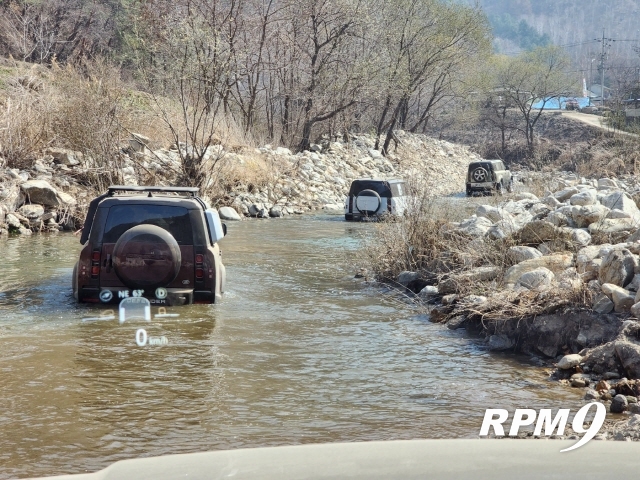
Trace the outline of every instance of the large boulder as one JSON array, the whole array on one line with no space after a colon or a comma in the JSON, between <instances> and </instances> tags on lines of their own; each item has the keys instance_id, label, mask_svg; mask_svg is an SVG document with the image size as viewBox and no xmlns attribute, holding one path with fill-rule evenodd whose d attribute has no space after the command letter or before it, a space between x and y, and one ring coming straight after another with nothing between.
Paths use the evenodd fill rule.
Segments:
<instances>
[{"instance_id":1,"label":"large boulder","mask_svg":"<svg viewBox=\"0 0 640 480\"><path fill-rule=\"evenodd\" d=\"M605 190L618 188L618 186L617 182L613 179L606 178L602 178L597 180L597 186L599 190Z\"/></svg>"},{"instance_id":2,"label":"large boulder","mask_svg":"<svg viewBox=\"0 0 640 480\"><path fill-rule=\"evenodd\" d=\"M594 298L592 308L594 312L601 314L608 314L614 311L615 306L612 300L606 294L602 293L603 294L599 294Z\"/></svg>"},{"instance_id":3,"label":"large boulder","mask_svg":"<svg viewBox=\"0 0 640 480\"><path fill-rule=\"evenodd\" d=\"M624 340L619 340L614 343L615 352L627 374L628 378L640 378L640 345Z\"/></svg>"},{"instance_id":4,"label":"large boulder","mask_svg":"<svg viewBox=\"0 0 640 480\"><path fill-rule=\"evenodd\" d=\"M568 239L568 234L551 223L543 220L535 220L526 224L519 233L520 243L527 244L538 245L544 242L559 239Z\"/></svg>"},{"instance_id":5,"label":"large boulder","mask_svg":"<svg viewBox=\"0 0 640 480\"><path fill-rule=\"evenodd\" d=\"M573 256L570 254L553 254L555 255L550 255L523 261L509 268L505 274L504 279L505 286L513 286L524 273L530 272L538 268L543 267L552 271L559 272L571 267L573 263Z\"/></svg>"},{"instance_id":6,"label":"large boulder","mask_svg":"<svg viewBox=\"0 0 640 480\"><path fill-rule=\"evenodd\" d=\"M588 189L574 195L569 199L571 205L583 206L592 205L597 203L597 196L595 191Z\"/></svg>"},{"instance_id":7,"label":"large boulder","mask_svg":"<svg viewBox=\"0 0 640 480\"><path fill-rule=\"evenodd\" d=\"M614 307L616 313L622 313L629 312L635 301L634 296L628 290L616 285L608 283L604 283L601 287L604 294L606 294L612 300Z\"/></svg>"},{"instance_id":8,"label":"large boulder","mask_svg":"<svg viewBox=\"0 0 640 480\"><path fill-rule=\"evenodd\" d=\"M20 187L28 199L30 203L48 206L58 206L61 204L57 190L44 180L29 180L29 181L22 183Z\"/></svg>"},{"instance_id":9,"label":"large boulder","mask_svg":"<svg viewBox=\"0 0 640 480\"><path fill-rule=\"evenodd\" d=\"M542 256L542 253L537 249L532 247L526 246L513 246L508 249L507 256L510 261L515 264L528 260L538 258Z\"/></svg>"},{"instance_id":10,"label":"large boulder","mask_svg":"<svg viewBox=\"0 0 640 480\"><path fill-rule=\"evenodd\" d=\"M220 218L224 220L235 221L240 221L241 219L240 215L238 213L234 208L225 206L220 208L219 211Z\"/></svg>"},{"instance_id":11,"label":"large boulder","mask_svg":"<svg viewBox=\"0 0 640 480\"><path fill-rule=\"evenodd\" d=\"M497 208L489 205L481 205L476 208L476 217L484 217L488 219L493 223L499 222L500 220L507 219L511 219L512 215L508 212L502 209Z\"/></svg>"},{"instance_id":12,"label":"large boulder","mask_svg":"<svg viewBox=\"0 0 640 480\"><path fill-rule=\"evenodd\" d=\"M590 234L598 233L613 234L617 233L634 232L638 227L638 221L632 218L614 218L616 219L605 218L589 225L588 227Z\"/></svg>"},{"instance_id":13,"label":"large boulder","mask_svg":"<svg viewBox=\"0 0 640 480\"><path fill-rule=\"evenodd\" d=\"M601 198L600 203L608 208L612 210L615 209L623 211L633 217L640 215L640 212L634 201L623 192L617 191Z\"/></svg>"},{"instance_id":14,"label":"large boulder","mask_svg":"<svg viewBox=\"0 0 640 480\"><path fill-rule=\"evenodd\" d=\"M557 367L563 370L571 369L579 365L582 360L582 356L578 354L570 354L565 356L558 362Z\"/></svg>"},{"instance_id":15,"label":"large boulder","mask_svg":"<svg viewBox=\"0 0 640 480\"><path fill-rule=\"evenodd\" d=\"M571 217L577 228L585 228L604 219L609 212L608 208L602 205L594 204L596 205L576 206L572 207L571 212Z\"/></svg>"},{"instance_id":16,"label":"large boulder","mask_svg":"<svg viewBox=\"0 0 640 480\"><path fill-rule=\"evenodd\" d=\"M598 277L601 284L608 283L623 287L630 283L633 278L635 269L638 265L638 261L636 256L626 249L616 249L608 252L603 258Z\"/></svg>"},{"instance_id":17,"label":"large boulder","mask_svg":"<svg viewBox=\"0 0 640 480\"><path fill-rule=\"evenodd\" d=\"M460 232L473 237L477 237L484 236L488 232L490 227L494 224L492 221L485 217L480 217L474 216L460 223L457 229Z\"/></svg>"},{"instance_id":18,"label":"large boulder","mask_svg":"<svg viewBox=\"0 0 640 480\"><path fill-rule=\"evenodd\" d=\"M579 192L578 188L574 187L569 187L555 193L554 196L559 202L563 202L571 198L571 197Z\"/></svg>"},{"instance_id":19,"label":"large boulder","mask_svg":"<svg viewBox=\"0 0 640 480\"><path fill-rule=\"evenodd\" d=\"M526 272L520 276L516 283L516 287L520 287L535 291L543 291L548 290L551 286L555 277L554 273L544 267L540 267L533 270Z\"/></svg>"},{"instance_id":20,"label":"large boulder","mask_svg":"<svg viewBox=\"0 0 640 480\"><path fill-rule=\"evenodd\" d=\"M51 147L51 148L46 149L44 153L47 155L51 155L56 163L67 166L74 166L80 164L80 163L84 155L80 152L75 152L68 149Z\"/></svg>"}]
</instances>

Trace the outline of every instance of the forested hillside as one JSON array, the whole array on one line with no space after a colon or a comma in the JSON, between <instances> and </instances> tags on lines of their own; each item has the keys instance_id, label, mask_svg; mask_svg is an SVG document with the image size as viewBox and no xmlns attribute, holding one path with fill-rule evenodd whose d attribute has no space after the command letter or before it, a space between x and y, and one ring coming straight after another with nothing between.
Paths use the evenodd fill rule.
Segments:
<instances>
[{"instance_id":1,"label":"forested hillside","mask_svg":"<svg viewBox=\"0 0 640 480\"><path fill-rule=\"evenodd\" d=\"M536 35L547 36L555 44L565 46L576 63L584 65L601 52L601 44L593 39L601 38L604 30L605 37L613 39L607 52L612 60L637 56L634 47L640 46L640 3L635 0L618 0L610 2L591 0L479 0L479 3L486 12L494 28L494 33L503 40L511 40L511 43L498 42L507 52L509 48L526 47L527 41L535 43ZM537 34L524 35L525 40L524 44L518 44L519 37L514 37L507 29L501 28L506 24L519 25L523 21L522 28L526 34L531 26ZM475 0L466 3L476 4Z\"/></svg>"}]
</instances>

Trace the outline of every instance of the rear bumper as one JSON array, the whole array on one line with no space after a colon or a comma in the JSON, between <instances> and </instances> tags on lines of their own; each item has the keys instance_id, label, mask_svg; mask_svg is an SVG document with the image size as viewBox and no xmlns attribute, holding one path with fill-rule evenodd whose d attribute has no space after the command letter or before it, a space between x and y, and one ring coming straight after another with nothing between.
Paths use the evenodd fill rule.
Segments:
<instances>
[{"instance_id":1,"label":"rear bumper","mask_svg":"<svg viewBox=\"0 0 640 480\"><path fill-rule=\"evenodd\" d=\"M197 303L215 303L215 294L210 291L202 291L190 289L168 288L160 288L148 291L142 290L133 290L120 287L84 287L79 290L78 301L82 303L113 304L119 304L124 298L137 297L147 298L152 306L172 306L187 305Z\"/></svg>"},{"instance_id":2,"label":"rear bumper","mask_svg":"<svg viewBox=\"0 0 640 480\"><path fill-rule=\"evenodd\" d=\"M496 184L492 182L486 182L482 183L468 183L466 184L466 188L467 192L483 192L490 191L496 188Z\"/></svg>"}]
</instances>

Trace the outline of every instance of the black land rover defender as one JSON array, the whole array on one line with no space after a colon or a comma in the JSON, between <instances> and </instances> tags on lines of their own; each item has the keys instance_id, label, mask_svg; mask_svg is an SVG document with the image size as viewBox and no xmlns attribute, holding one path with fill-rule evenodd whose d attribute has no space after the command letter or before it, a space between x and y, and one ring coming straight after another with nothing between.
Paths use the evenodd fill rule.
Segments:
<instances>
[{"instance_id":1,"label":"black land rover defender","mask_svg":"<svg viewBox=\"0 0 640 480\"><path fill-rule=\"evenodd\" d=\"M73 272L73 293L78 302L117 303L130 296L145 297L154 305L178 305L196 303L213 303L221 297L225 284L225 271L218 243L224 236L227 227L221 223L216 210L207 208L204 202L197 195L198 189L186 187L156 187L110 186L108 192L91 201L80 241L84 246Z\"/></svg>"}]
</instances>

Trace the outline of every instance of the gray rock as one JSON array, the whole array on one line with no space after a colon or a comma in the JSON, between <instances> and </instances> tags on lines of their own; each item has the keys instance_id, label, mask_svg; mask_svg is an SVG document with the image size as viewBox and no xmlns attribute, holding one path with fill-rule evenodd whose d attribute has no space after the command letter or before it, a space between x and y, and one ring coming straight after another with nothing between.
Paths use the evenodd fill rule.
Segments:
<instances>
[{"instance_id":1,"label":"gray rock","mask_svg":"<svg viewBox=\"0 0 640 480\"><path fill-rule=\"evenodd\" d=\"M435 286L425 286L418 294L419 298L426 301L431 300L431 299L439 294L438 288Z\"/></svg>"},{"instance_id":2,"label":"gray rock","mask_svg":"<svg viewBox=\"0 0 640 480\"><path fill-rule=\"evenodd\" d=\"M532 247L524 246L514 246L509 248L507 255L508 259L515 264L528 260L538 258L542 256L542 253L537 249Z\"/></svg>"},{"instance_id":3,"label":"gray rock","mask_svg":"<svg viewBox=\"0 0 640 480\"><path fill-rule=\"evenodd\" d=\"M628 406L628 401L624 395L616 395L613 399L610 406L610 413L622 413L627 410Z\"/></svg>"},{"instance_id":4,"label":"gray rock","mask_svg":"<svg viewBox=\"0 0 640 480\"><path fill-rule=\"evenodd\" d=\"M582 356L578 354L569 354L571 355L566 355L558 362L557 367L562 370L570 369L575 367L579 365L582 361Z\"/></svg>"},{"instance_id":5,"label":"gray rock","mask_svg":"<svg viewBox=\"0 0 640 480\"><path fill-rule=\"evenodd\" d=\"M269 209L269 217L276 218L282 217L284 215L282 206L276 205Z\"/></svg>"},{"instance_id":6,"label":"gray rock","mask_svg":"<svg viewBox=\"0 0 640 480\"><path fill-rule=\"evenodd\" d=\"M14 215L14 214L10 213L6 215L5 220L6 223L10 229L16 229L16 230L22 227L22 225L18 218Z\"/></svg>"},{"instance_id":7,"label":"gray rock","mask_svg":"<svg viewBox=\"0 0 640 480\"><path fill-rule=\"evenodd\" d=\"M504 282L506 286L514 285L523 274L534 270L538 268L543 267L553 271L563 271L567 268L571 267L573 263L573 256L569 254L554 254L524 261L517 264L509 268L506 272L504 278Z\"/></svg>"},{"instance_id":8,"label":"gray rock","mask_svg":"<svg viewBox=\"0 0 640 480\"><path fill-rule=\"evenodd\" d=\"M419 279L420 278L420 274L416 272L406 271L402 271L398 276L397 282L401 285L405 287L411 282Z\"/></svg>"},{"instance_id":9,"label":"gray rock","mask_svg":"<svg viewBox=\"0 0 640 480\"><path fill-rule=\"evenodd\" d=\"M640 302L637 302L633 304L630 309L630 313L637 319L640 319Z\"/></svg>"},{"instance_id":10,"label":"gray rock","mask_svg":"<svg viewBox=\"0 0 640 480\"><path fill-rule=\"evenodd\" d=\"M580 378L573 378L570 380L571 384L572 387L579 388L583 388L587 386L588 386L588 381L584 378L578 377Z\"/></svg>"},{"instance_id":11,"label":"gray rock","mask_svg":"<svg viewBox=\"0 0 640 480\"><path fill-rule=\"evenodd\" d=\"M523 227L519 234L521 243L534 245L538 245L541 243L558 239L567 239L568 235L550 222L541 220L534 220Z\"/></svg>"},{"instance_id":12,"label":"gray rock","mask_svg":"<svg viewBox=\"0 0 640 480\"><path fill-rule=\"evenodd\" d=\"M597 184L599 190L613 189L618 188L618 186L615 180L607 178L600 178L602 179L598 179Z\"/></svg>"},{"instance_id":13,"label":"gray rock","mask_svg":"<svg viewBox=\"0 0 640 480\"><path fill-rule=\"evenodd\" d=\"M51 155L56 163L70 167L71 166L79 165L80 161L83 157L82 153L62 148L47 148L44 153L47 155Z\"/></svg>"},{"instance_id":14,"label":"gray rock","mask_svg":"<svg viewBox=\"0 0 640 480\"><path fill-rule=\"evenodd\" d=\"M446 325L448 329L454 330L462 328L464 328L467 319L464 315L459 315L449 320Z\"/></svg>"},{"instance_id":15,"label":"gray rock","mask_svg":"<svg viewBox=\"0 0 640 480\"><path fill-rule=\"evenodd\" d=\"M636 220L629 218L623 218L621 219L604 219L589 225L588 228L590 233L593 234L596 232L612 234L616 233L623 234L636 230L638 226L638 222Z\"/></svg>"},{"instance_id":16,"label":"gray rock","mask_svg":"<svg viewBox=\"0 0 640 480\"><path fill-rule=\"evenodd\" d=\"M574 206L571 210L571 217L578 228L585 228L604 219L610 210L602 205L596 204L597 205L581 206Z\"/></svg>"},{"instance_id":17,"label":"gray rock","mask_svg":"<svg viewBox=\"0 0 640 480\"><path fill-rule=\"evenodd\" d=\"M539 267L521 275L516 283L516 287L520 286L529 290L540 291L548 290L551 286L555 277L554 273L544 267Z\"/></svg>"},{"instance_id":18,"label":"gray rock","mask_svg":"<svg viewBox=\"0 0 640 480\"><path fill-rule=\"evenodd\" d=\"M219 214L221 219L231 221L240 221L241 219L240 215L238 213L235 209L231 207L225 206L226 207L221 207L219 210Z\"/></svg>"},{"instance_id":19,"label":"gray rock","mask_svg":"<svg viewBox=\"0 0 640 480\"><path fill-rule=\"evenodd\" d=\"M258 204L251 204L248 209L249 215L253 217L262 218L268 218L268 211L266 207L261 203L256 203Z\"/></svg>"},{"instance_id":20,"label":"gray rock","mask_svg":"<svg viewBox=\"0 0 640 480\"><path fill-rule=\"evenodd\" d=\"M488 340L488 346L489 350L495 351L499 351L511 349L515 346L515 342L511 339L505 335L502 334L498 335L491 335Z\"/></svg>"},{"instance_id":21,"label":"gray rock","mask_svg":"<svg viewBox=\"0 0 640 480\"><path fill-rule=\"evenodd\" d=\"M629 215L633 217L640 213L634 201L630 198L623 192L617 191L605 196L601 199L600 203L610 209L610 210L617 209L629 214Z\"/></svg>"},{"instance_id":22,"label":"gray rock","mask_svg":"<svg viewBox=\"0 0 640 480\"><path fill-rule=\"evenodd\" d=\"M569 187L555 193L554 196L558 201L563 202L567 200L573 196L574 195L579 193L579 190L575 187Z\"/></svg>"},{"instance_id":23,"label":"gray rock","mask_svg":"<svg viewBox=\"0 0 640 480\"><path fill-rule=\"evenodd\" d=\"M58 197L56 189L52 187L49 183L43 180L31 180L21 184L21 188L31 203L49 206L59 206L61 202Z\"/></svg>"},{"instance_id":24,"label":"gray rock","mask_svg":"<svg viewBox=\"0 0 640 480\"><path fill-rule=\"evenodd\" d=\"M640 274L635 274L631 282L625 287L629 290L636 291L640 290Z\"/></svg>"},{"instance_id":25,"label":"gray rock","mask_svg":"<svg viewBox=\"0 0 640 480\"><path fill-rule=\"evenodd\" d=\"M590 234L587 230L579 229L572 229L571 234L571 239L573 243L577 246L583 247L589 245L591 242L592 238Z\"/></svg>"},{"instance_id":26,"label":"gray rock","mask_svg":"<svg viewBox=\"0 0 640 480\"><path fill-rule=\"evenodd\" d=\"M640 378L640 345L624 340L619 340L614 343L615 352L629 378Z\"/></svg>"},{"instance_id":27,"label":"gray rock","mask_svg":"<svg viewBox=\"0 0 640 480\"><path fill-rule=\"evenodd\" d=\"M597 313L602 314L606 314L610 313L614 310L615 306L613 302L607 295L603 294L598 294L594 299L592 309Z\"/></svg>"},{"instance_id":28,"label":"gray rock","mask_svg":"<svg viewBox=\"0 0 640 480\"><path fill-rule=\"evenodd\" d=\"M58 191L57 193L59 201L60 201L60 206L67 207L72 207L76 205L77 203L76 199L70 195L64 192Z\"/></svg>"},{"instance_id":29,"label":"gray rock","mask_svg":"<svg viewBox=\"0 0 640 480\"><path fill-rule=\"evenodd\" d=\"M18 213L19 213L31 221L38 220L43 216L45 212L43 205L29 204L28 205L24 205L18 209Z\"/></svg>"},{"instance_id":30,"label":"gray rock","mask_svg":"<svg viewBox=\"0 0 640 480\"><path fill-rule=\"evenodd\" d=\"M598 400L600 399L600 395L596 390L592 389L588 389L585 393L583 399L588 401L591 400Z\"/></svg>"},{"instance_id":31,"label":"gray rock","mask_svg":"<svg viewBox=\"0 0 640 480\"><path fill-rule=\"evenodd\" d=\"M614 304L615 313L621 313L628 312L635 302L634 297L628 290L613 284L606 283L601 286L603 292L610 297Z\"/></svg>"},{"instance_id":32,"label":"gray rock","mask_svg":"<svg viewBox=\"0 0 640 480\"><path fill-rule=\"evenodd\" d=\"M601 284L608 283L623 287L630 283L633 278L635 268L639 265L636 258L628 249L621 249L617 250L612 250L606 255L603 258L598 277Z\"/></svg>"},{"instance_id":33,"label":"gray rock","mask_svg":"<svg viewBox=\"0 0 640 480\"><path fill-rule=\"evenodd\" d=\"M584 190L581 192L577 193L570 197L569 201L571 205L586 206L596 204L597 200L596 192L592 190Z\"/></svg>"}]
</instances>

